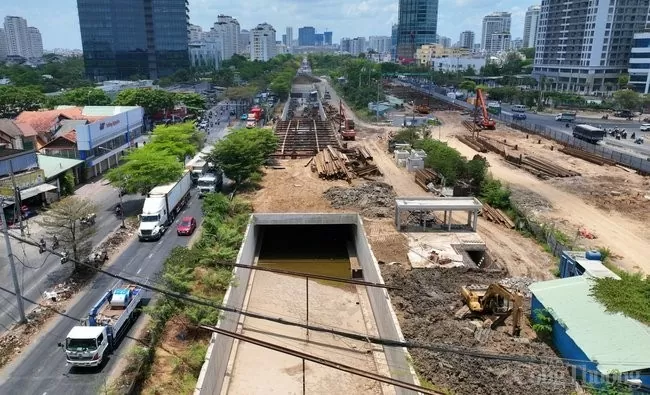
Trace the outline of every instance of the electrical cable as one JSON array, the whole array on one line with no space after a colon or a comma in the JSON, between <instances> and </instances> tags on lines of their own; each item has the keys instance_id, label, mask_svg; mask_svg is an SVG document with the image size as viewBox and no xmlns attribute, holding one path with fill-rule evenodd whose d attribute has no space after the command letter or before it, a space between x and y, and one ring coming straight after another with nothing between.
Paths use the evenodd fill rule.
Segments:
<instances>
[{"instance_id":1,"label":"electrical cable","mask_svg":"<svg viewBox=\"0 0 650 395\"><path fill-rule=\"evenodd\" d=\"M416 348L441 353L448 353L469 356L479 358L533 364L554 364L563 363L567 365L575 365L575 362L586 364L594 361L554 357L537 357L521 355L495 354L456 346L444 345L432 345L419 342L402 341L387 339L330 328L310 325L261 314L225 305L216 304L208 301L137 281L100 269L88 264L69 259L71 261L122 281L133 284L154 292L165 295L174 299L208 307L227 312L239 314L249 317L277 323L284 325L307 329L314 332L327 333L337 336L380 345L388 347L396 347L410 349ZM37 247L37 243L32 243L19 236L11 234L9 236ZM642 362L623 362L620 364L637 365ZM63 255L55 251L47 250L53 254L59 256ZM614 363L611 361L598 361L602 364L607 363Z\"/></svg>"}]
</instances>

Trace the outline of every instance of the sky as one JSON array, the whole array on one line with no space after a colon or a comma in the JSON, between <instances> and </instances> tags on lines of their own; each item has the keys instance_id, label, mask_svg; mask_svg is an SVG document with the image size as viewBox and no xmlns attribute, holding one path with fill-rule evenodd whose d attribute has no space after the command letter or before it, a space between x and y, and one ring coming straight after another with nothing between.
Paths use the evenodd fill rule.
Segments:
<instances>
[{"instance_id":1,"label":"sky","mask_svg":"<svg viewBox=\"0 0 650 395\"><path fill-rule=\"evenodd\" d=\"M294 39L297 39L297 28L303 26L314 26L318 32L333 31L333 41L338 42L343 37L371 36L390 36L392 24L397 22L398 0L248 0L244 3L240 2L213 0L190 0L190 22L208 29L216 20L219 14L229 15L237 18L242 29L254 28L258 23L267 22L275 27L277 34L276 40L280 40L287 26L294 27ZM61 48L72 49L81 49L81 45L76 0L0 0L0 16L10 15L26 17L29 26L37 27L41 32L45 49ZM480 41L482 17L494 11L512 12L512 22L511 33L513 38L522 37L525 12L528 6L542 2L539 0L501 0L496 2L481 0L439 0L438 19L438 34L452 38L452 43L458 41L460 32L466 30L473 30L476 34L476 42Z\"/></svg>"}]
</instances>

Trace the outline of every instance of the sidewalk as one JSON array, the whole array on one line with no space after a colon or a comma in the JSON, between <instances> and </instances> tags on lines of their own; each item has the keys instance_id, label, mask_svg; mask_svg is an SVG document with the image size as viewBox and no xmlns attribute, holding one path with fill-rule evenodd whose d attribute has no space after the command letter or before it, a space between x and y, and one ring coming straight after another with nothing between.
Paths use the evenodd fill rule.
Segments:
<instances>
[{"instance_id":1,"label":"sidewalk","mask_svg":"<svg viewBox=\"0 0 650 395\"><path fill-rule=\"evenodd\" d=\"M11 239L11 245L20 285L24 296L35 301L39 301L43 292L68 278L72 272L73 265L61 265L58 257L47 253L41 255L36 247ZM119 201L118 192L103 179L99 179L94 182L82 186L76 191L74 196L91 200L97 205L95 232L92 238L94 247L122 223L114 213L114 207ZM0 290L0 300L4 303L0 304L0 333L8 329L19 320L15 296ZM51 241L51 237L44 228L37 223L41 215L46 216L47 211L25 221L25 237L33 241L38 241L42 236L49 245ZM4 241L0 246L0 287L13 291L14 289ZM25 300L25 308L27 312L35 306ZM13 229L9 232L20 236L20 229ZM128 203L129 196L122 197Z\"/></svg>"}]
</instances>

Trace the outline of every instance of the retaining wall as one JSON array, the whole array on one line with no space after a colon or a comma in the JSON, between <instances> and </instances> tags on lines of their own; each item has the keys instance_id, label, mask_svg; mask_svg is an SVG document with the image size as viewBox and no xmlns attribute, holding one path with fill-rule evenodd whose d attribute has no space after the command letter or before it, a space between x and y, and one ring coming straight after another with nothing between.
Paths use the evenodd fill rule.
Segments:
<instances>
[{"instance_id":1,"label":"retaining wall","mask_svg":"<svg viewBox=\"0 0 650 395\"><path fill-rule=\"evenodd\" d=\"M273 225L328 225L349 224L355 226L355 246L358 260L362 268L365 281L384 283L379 267L368 243L361 218L356 214L314 214L288 213L284 214L252 214L244 239L237 258L239 264L252 265L255 259L257 239L260 233L258 226ZM221 394L225 375L232 350L234 340L229 337L213 334L195 390L194 395L214 395ZM404 341L387 289L368 287L367 292L380 338ZM383 347L392 378L419 385L415 372L408 361L408 352L404 347ZM245 298L251 270L239 268L235 268L234 273L236 279L225 295L223 304L241 309ZM236 313L224 313L217 327L232 331L236 330L240 315ZM415 392L395 387L396 395L414 395Z\"/></svg>"}]
</instances>

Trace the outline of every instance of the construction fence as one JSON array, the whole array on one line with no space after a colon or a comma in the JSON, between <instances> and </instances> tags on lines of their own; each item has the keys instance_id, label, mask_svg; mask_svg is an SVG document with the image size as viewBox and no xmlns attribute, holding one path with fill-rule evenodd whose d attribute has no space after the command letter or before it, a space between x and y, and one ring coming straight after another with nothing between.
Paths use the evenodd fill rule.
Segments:
<instances>
[{"instance_id":1,"label":"construction fence","mask_svg":"<svg viewBox=\"0 0 650 395\"><path fill-rule=\"evenodd\" d=\"M604 159L613 161L623 166L636 170L643 175L650 174L650 158L645 158L615 150L598 145L591 144L575 138L570 134L546 126L518 120L513 120L512 116L504 114L492 115L493 118L504 123L511 128L527 133L536 134L555 141L565 146L581 150L598 156ZM472 110L475 106L462 100L453 99L437 91L443 89L438 87L432 88L421 87L414 84L409 84L413 89L436 99L444 101L468 110Z\"/></svg>"}]
</instances>

